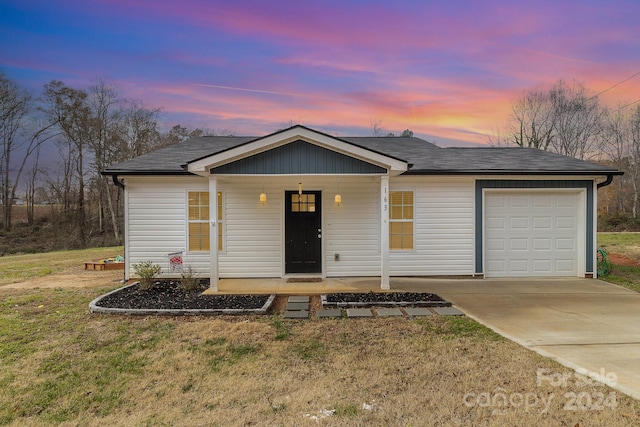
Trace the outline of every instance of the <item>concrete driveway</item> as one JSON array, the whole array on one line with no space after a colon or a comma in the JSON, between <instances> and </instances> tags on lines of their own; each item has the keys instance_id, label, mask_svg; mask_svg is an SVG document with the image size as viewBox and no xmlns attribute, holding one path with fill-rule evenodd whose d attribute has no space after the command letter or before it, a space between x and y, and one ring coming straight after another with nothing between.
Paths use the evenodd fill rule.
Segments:
<instances>
[{"instance_id":1,"label":"concrete driveway","mask_svg":"<svg viewBox=\"0 0 640 427\"><path fill-rule=\"evenodd\" d=\"M600 280L587 279L500 279L493 280L435 281L427 285L428 291L436 293L452 303L469 316L504 336L522 345L573 369L586 369L593 378L615 379L613 388L640 400L640 294ZM408 278L406 283L396 283L396 287L413 288Z\"/></svg>"}]
</instances>

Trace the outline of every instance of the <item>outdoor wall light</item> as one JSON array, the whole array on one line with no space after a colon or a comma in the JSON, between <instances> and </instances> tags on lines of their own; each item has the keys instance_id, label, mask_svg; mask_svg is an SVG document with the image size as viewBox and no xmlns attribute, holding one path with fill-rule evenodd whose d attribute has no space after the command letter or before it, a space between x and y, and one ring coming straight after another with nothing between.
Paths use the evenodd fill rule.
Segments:
<instances>
[{"instance_id":1,"label":"outdoor wall light","mask_svg":"<svg viewBox=\"0 0 640 427\"><path fill-rule=\"evenodd\" d=\"M260 194L259 199L260 203L265 204L267 200L267 196L264 192Z\"/></svg>"},{"instance_id":2,"label":"outdoor wall light","mask_svg":"<svg viewBox=\"0 0 640 427\"><path fill-rule=\"evenodd\" d=\"M334 202L336 206L340 206L342 202L342 199L340 194L336 194L334 200Z\"/></svg>"},{"instance_id":3,"label":"outdoor wall light","mask_svg":"<svg viewBox=\"0 0 640 427\"><path fill-rule=\"evenodd\" d=\"M302 184L300 181L298 184L298 191L299 195L302 195Z\"/></svg>"}]
</instances>

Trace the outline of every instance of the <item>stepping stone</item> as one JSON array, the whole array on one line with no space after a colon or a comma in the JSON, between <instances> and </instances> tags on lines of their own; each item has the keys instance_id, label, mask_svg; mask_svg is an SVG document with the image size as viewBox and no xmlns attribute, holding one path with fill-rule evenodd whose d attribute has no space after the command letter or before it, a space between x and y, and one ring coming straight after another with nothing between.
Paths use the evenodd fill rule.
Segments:
<instances>
[{"instance_id":1,"label":"stepping stone","mask_svg":"<svg viewBox=\"0 0 640 427\"><path fill-rule=\"evenodd\" d=\"M464 313L457 309L453 307L435 307L434 309L436 313L442 315L459 316L464 315Z\"/></svg>"},{"instance_id":2,"label":"stepping stone","mask_svg":"<svg viewBox=\"0 0 640 427\"><path fill-rule=\"evenodd\" d=\"M290 311L307 310L308 312L309 308L309 303L297 302L288 302L286 306L285 310Z\"/></svg>"},{"instance_id":3,"label":"stepping stone","mask_svg":"<svg viewBox=\"0 0 640 427\"><path fill-rule=\"evenodd\" d=\"M298 310L294 311L285 311L283 317L286 319L307 319L309 316L309 311L305 310Z\"/></svg>"},{"instance_id":4,"label":"stepping stone","mask_svg":"<svg viewBox=\"0 0 640 427\"><path fill-rule=\"evenodd\" d=\"M342 310L338 309L323 309L325 310L321 310L317 311L317 317L320 318L338 318L342 317Z\"/></svg>"},{"instance_id":5,"label":"stepping stone","mask_svg":"<svg viewBox=\"0 0 640 427\"><path fill-rule=\"evenodd\" d=\"M406 307L404 309L408 316L414 317L421 316L430 316L435 314L427 308L425 307Z\"/></svg>"},{"instance_id":6,"label":"stepping stone","mask_svg":"<svg viewBox=\"0 0 640 427\"><path fill-rule=\"evenodd\" d=\"M288 302L291 303L309 303L310 301L310 297L308 296L289 296L288 298Z\"/></svg>"},{"instance_id":7,"label":"stepping stone","mask_svg":"<svg viewBox=\"0 0 640 427\"><path fill-rule=\"evenodd\" d=\"M403 315L402 311L398 308L376 308L376 311L379 317L388 317L399 316L403 316Z\"/></svg>"},{"instance_id":8,"label":"stepping stone","mask_svg":"<svg viewBox=\"0 0 640 427\"><path fill-rule=\"evenodd\" d=\"M347 311L347 317L351 318L362 317L373 317L373 314L370 308L348 308Z\"/></svg>"}]
</instances>

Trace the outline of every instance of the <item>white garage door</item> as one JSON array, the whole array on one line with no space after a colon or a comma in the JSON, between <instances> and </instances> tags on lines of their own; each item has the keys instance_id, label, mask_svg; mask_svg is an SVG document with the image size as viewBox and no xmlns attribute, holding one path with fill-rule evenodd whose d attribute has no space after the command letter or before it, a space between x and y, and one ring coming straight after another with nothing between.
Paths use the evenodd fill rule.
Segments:
<instances>
[{"instance_id":1,"label":"white garage door","mask_svg":"<svg viewBox=\"0 0 640 427\"><path fill-rule=\"evenodd\" d=\"M579 193L569 192L487 192L485 196L484 235L485 277L573 276L577 276L580 251L579 246L580 235L579 230L580 226L581 198Z\"/></svg>"}]
</instances>

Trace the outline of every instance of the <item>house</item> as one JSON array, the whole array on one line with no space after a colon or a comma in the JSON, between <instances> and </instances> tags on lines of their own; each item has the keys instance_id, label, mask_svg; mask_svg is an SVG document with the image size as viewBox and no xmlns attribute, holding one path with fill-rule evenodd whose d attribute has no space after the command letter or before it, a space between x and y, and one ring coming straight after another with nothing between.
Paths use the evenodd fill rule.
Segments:
<instances>
[{"instance_id":1,"label":"house","mask_svg":"<svg viewBox=\"0 0 640 427\"><path fill-rule=\"evenodd\" d=\"M389 289L390 276L549 277L594 277L596 273L596 234L597 190L622 173L615 169L543 151L519 148L440 148L422 139L411 137L336 137L299 125L262 137L198 137L110 167L103 171L125 190L126 275L133 275L132 264L149 259L167 268L167 254L183 252L184 261L210 280L215 291L219 278L253 278L313 275L321 277L380 276L381 289Z\"/></svg>"}]
</instances>

